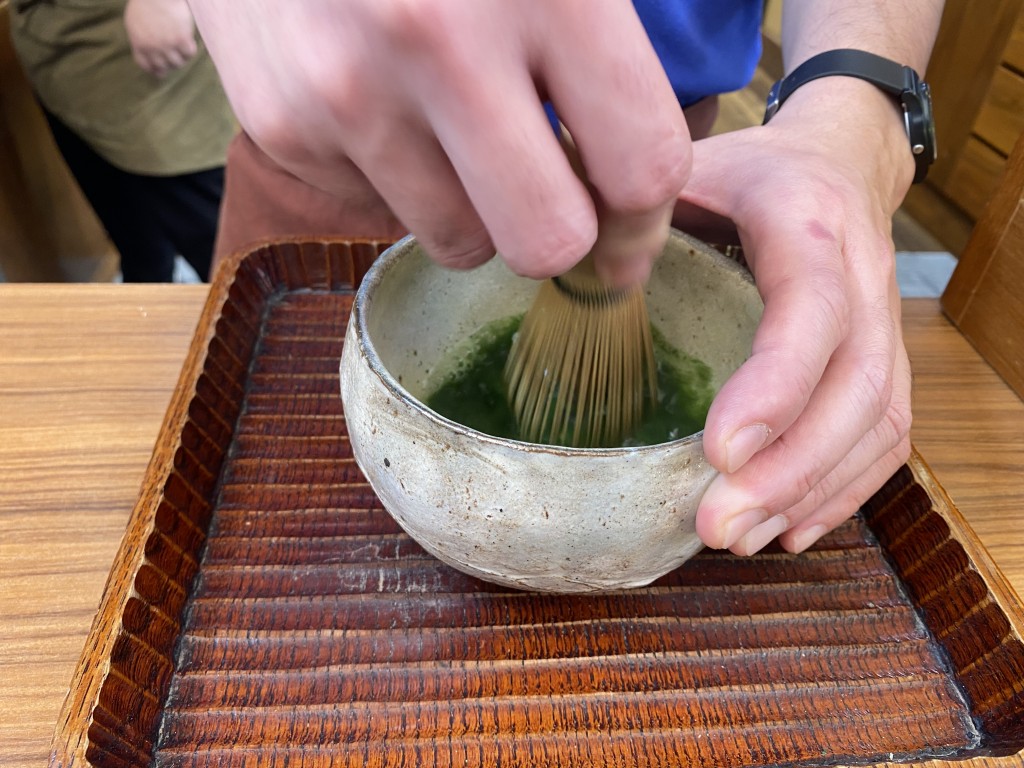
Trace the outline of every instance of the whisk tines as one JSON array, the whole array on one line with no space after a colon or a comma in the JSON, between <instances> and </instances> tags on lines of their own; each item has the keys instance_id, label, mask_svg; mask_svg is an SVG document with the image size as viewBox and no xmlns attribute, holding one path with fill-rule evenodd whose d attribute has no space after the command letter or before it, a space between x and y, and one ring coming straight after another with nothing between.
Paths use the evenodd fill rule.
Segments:
<instances>
[{"instance_id":1,"label":"whisk tines","mask_svg":"<svg viewBox=\"0 0 1024 768\"><path fill-rule=\"evenodd\" d=\"M619 289L607 287L597 275L589 257L564 275L542 282L532 308L526 313L504 369L511 405L524 441L585 447L617 446L640 423L646 406L656 398L656 373L651 330L642 286Z\"/></svg>"}]
</instances>

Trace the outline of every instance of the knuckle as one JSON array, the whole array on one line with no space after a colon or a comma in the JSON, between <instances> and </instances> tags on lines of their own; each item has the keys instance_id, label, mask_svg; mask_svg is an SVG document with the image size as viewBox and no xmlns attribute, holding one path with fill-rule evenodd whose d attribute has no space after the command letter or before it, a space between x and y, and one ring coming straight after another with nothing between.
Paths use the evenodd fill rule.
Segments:
<instances>
[{"instance_id":1,"label":"knuckle","mask_svg":"<svg viewBox=\"0 0 1024 768\"><path fill-rule=\"evenodd\" d=\"M877 420L899 419L901 412L909 415L909 399L898 390L897 332L890 316L883 312L879 312L874 326L879 330L866 347L851 388L854 405Z\"/></svg>"},{"instance_id":2,"label":"knuckle","mask_svg":"<svg viewBox=\"0 0 1024 768\"><path fill-rule=\"evenodd\" d=\"M276 157L290 157L298 153L302 144L297 139L294 120L288 118L288 111L279 100L269 99L262 103L257 99L244 96L236 99L232 105L237 119L254 143L269 154Z\"/></svg>"},{"instance_id":3,"label":"knuckle","mask_svg":"<svg viewBox=\"0 0 1024 768\"><path fill-rule=\"evenodd\" d=\"M894 471L908 461L912 452L912 447L909 432L899 442L893 452L894 465L891 470Z\"/></svg>"},{"instance_id":4,"label":"knuckle","mask_svg":"<svg viewBox=\"0 0 1024 768\"><path fill-rule=\"evenodd\" d=\"M882 227L870 231L866 236L867 250L880 258L879 263L885 266L887 272L894 270L895 266L893 257L895 253L895 245L892 234L892 229Z\"/></svg>"},{"instance_id":5,"label":"knuckle","mask_svg":"<svg viewBox=\"0 0 1024 768\"><path fill-rule=\"evenodd\" d=\"M591 250L597 237L597 226L592 217L578 216L574 218L557 218L548 225L530 228L529 234L499 248L503 258L513 272L521 276L536 279L549 278L566 272Z\"/></svg>"},{"instance_id":6,"label":"knuckle","mask_svg":"<svg viewBox=\"0 0 1024 768\"><path fill-rule=\"evenodd\" d=\"M486 230L481 227L469 232L447 232L433 238L427 249L435 261L443 266L454 269L469 269L480 265L492 258L495 254L494 247Z\"/></svg>"},{"instance_id":7,"label":"knuckle","mask_svg":"<svg viewBox=\"0 0 1024 768\"><path fill-rule=\"evenodd\" d=\"M883 421L890 436L890 443L898 446L906 442L909 448L909 438L913 421L910 409L900 406L891 406L887 409Z\"/></svg>"},{"instance_id":8,"label":"knuckle","mask_svg":"<svg viewBox=\"0 0 1024 768\"><path fill-rule=\"evenodd\" d=\"M447 46L436 45L446 40L447 36L444 20L445 16L445 4L436 0L390 0L379 4L376 16L377 27L385 41L408 53L445 50Z\"/></svg>"},{"instance_id":9,"label":"knuckle","mask_svg":"<svg viewBox=\"0 0 1024 768\"><path fill-rule=\"evenodd\" d=\"M888 411L892 411L893 380L891 363L887 360L874 359L869 362L861 368L853 388L854 403L859 410L879 418Z\"/></svg>"},{"instance_id":10,"label":"knuckle","mask_svg":"<svg viewBox=\"0 0 1024 768\"><path fill-rule=\"evenodd\" d=\"M840 471L834 470L825 475L819 482L813 482L813 475L808 474L799 480L797 494L807 490L794 504L793 508L796 518L801 519L812 514L827 504L835 502L841 498L846 491L846 487L850 479Z\"/></svg>"},{"instance_id":11,"label":"knuckle","mask_svg":"<svg viewBox=\"0 0 1024 768\"><path fill-rule=\"evenodd\" d=\"M607 190L602 190L602 196L606 204L612 209L625 214L641 214L660 208L677 199L689 177L692 157L689 145L675 136L652 149L649 159L630 163L622 175L607 186Z\"/></svg>"},{"instance_id":12,"label":"knuckle","mask_svg":"<svg viewBox=\"0 0 1024 768\"><path fill-rule=\"evenodd\" d=\"M282 109L250 109L246 105L236 109L238 119L254 142L269 154L286 161L301 157L303 153L302 142L298 141L293 126Z\"/></svg>"},{"instance_id":13,"label":"knuckle","mask_svg":"<svg viewBox=\"0 0 1024 768\"><path fill-rule=\"evenodd\" d=\"M807 499L815 500L817 494L823 497L827 494L827 488L819 482L817 467L808 467L797 473L793 478L790 486L788 503L783 502L783 507L787 509ZM785 509L778 509L779 513Z\"/></svg>"},{"instance_id":14,"label":"knuckle","mask_svg":"<svg viewBox=\"0 0 1024 768\"><path fill-rule=\"evenodd\" d=\"M794 368L795 376L791 383L795 396L792 400L797 403L804 404L809 402L821 378L821 372L812 359L802 358L796 361Z\"/></svg>"},{"instance_id":15,"label":"knuckle","mask_svg":"<svg viewBox=\"0 0 1024 768\"><path fill-rule=\"evenodd\" d=\"M371 131L370 121L374 119L374 110L366 106L373 103L374 94L369 90L367 78L361 77L355 69L345 67L321 75L314 84L313 94L319 94L321 102L329 107L331 117L337 122L342 133L349 135L364 135Z\"/></svg>"},{"instance_id":16,"label":"knuckle","mask_svg":"<svg viewBox=\"0 0 1024 768\"><path fill-rule=\"evenodd\" d=\"M306 72L309 81L296 87L302 92L305 103L315 105L312 110L308 110L305 124L297 119L295 108L285 101L241 100L235 110L237 119L254 142L283 165L292 166L322 164L330 153L330 163L346 155L345 148L354 138L373 134L371 111L365 108L366 98L365 86L344 70L333 72L328 80L323 72L311 69ZM326 126L330 126L333 144L309 140L311 132L322 133Z\"/></svg>"},{"instance_id":17,"label":"knuckle","mask_svg":"<svg viewBox=\"0 0 1024 768\"><path fill-rule=\"evenodd\" d=\"M805 462L799 467L795 466L795 456L791 456L788 462L794 468L786 473L785 482L773 485L771 489L763 485L750 493L753 497L763 500L763 506L770 516L785 514L796 517L799 510L815 508L833 492L829 485L831 473L825 471L816 459Z\"/></svg>"},{"instance_id":18,"label":"knuckle","mask_svg":"<svg viewBox=\"0 0 1024 768\"><path fill-rule=\"evenodd\" d=\"M818 300L815 306L816 314L814 321L818 326L817 331L826 334L825 338L842 339L846 337L850 328L850 309L847 297L845 277L833 262L816 264L810 268L810 278Z\"/></svg>"}]
</instances>

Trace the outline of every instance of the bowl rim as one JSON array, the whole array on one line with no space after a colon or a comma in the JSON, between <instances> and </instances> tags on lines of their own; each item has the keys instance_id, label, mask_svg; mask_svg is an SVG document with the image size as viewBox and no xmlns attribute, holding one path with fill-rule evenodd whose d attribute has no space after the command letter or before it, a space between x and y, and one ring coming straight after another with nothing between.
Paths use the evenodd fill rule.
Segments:
<instances>
[{"instance_id":1,"label":"bowl rim","mask_svg":"<svg viewBox=\"0 0 1024 768\"><path fill-rule=\"evenodd\" d=\"M356 293L350 319L353 325L360 352L367 362L369 369L391 395L420 413L430 421L463 436L527 453L555 454L563 456L592 457L642 456L660 453L669 450L681 450L702 442L704 429L674 440L649 445L599 448L583 448L542 444L495 436L467 426L441 415L414 396L394 377L383 363L370 337L367 325L367 317L372 307L374 290L403 256L405 251L418 245L415 236L410 234L396 242L377 257L365 274ZM687 244L717 258L722 266L733 269L753 283L751 275L738 264L709 246L675 229L670 229L671 235L680 237ZM438 269L447 268L435 263Z\"/></svg>"}]
</instances>

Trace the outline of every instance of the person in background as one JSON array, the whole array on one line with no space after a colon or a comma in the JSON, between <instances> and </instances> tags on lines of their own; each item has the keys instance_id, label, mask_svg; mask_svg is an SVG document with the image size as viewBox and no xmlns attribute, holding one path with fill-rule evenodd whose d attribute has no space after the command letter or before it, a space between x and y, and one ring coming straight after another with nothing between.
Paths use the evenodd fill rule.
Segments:
<instances>
[{"instance_id":1,"label":"person in background","mask_svg":"<svg viewBox=\"0 0 1024 768\"><path fill-rule=\"evenodd\" d=\"M773 539L797 553L848 518L908 457L910 446L910 366L902 339L890 220L919 169L896 98L859 76L824 76L799 85L767 124L705 139L711 97L744 84L757 61L761 0L546 0L310 0L306 2L189 0L245 133L238 141L242 213L232 213L232 169L229 161L223 251L243 241L247 231L261 235L312 232L375 236L411 230L440 264L469 269L499 254L515 272L540 279L563 273L599 242L597 268L611 284L644 281L673 221L684 230L709 213L734 225L766 306L750 357L722 388L709 413L703 438L707 458L721 472L701 499L696 528L706 545L751 555ZM940 20L942 0L785 0L782 44L787 74L821 53L843 49L864 50L924 73ZM584 188L564 156L544 108L549 103L575 139L591 185ZM236 225L280 191L287 190L289 209L258 230ZM297 222L284 220L301 199Z\"/></svg>"},{"instance_id":2,"label":"person in background","mask_svg":"<svg viewBox=\"0 0 1024 768\"><path fill-rule=\"evenodd\" d=\"M238 128L211 60L198 38L186 0L22 0L13 4L12 35L15 50L46 116L56 144L74 176L120 254L121 271L124 282L171 282L176 255L183 256L203 281L208 279L217 227L227 145Z\"/></svg>"}]
</instances>

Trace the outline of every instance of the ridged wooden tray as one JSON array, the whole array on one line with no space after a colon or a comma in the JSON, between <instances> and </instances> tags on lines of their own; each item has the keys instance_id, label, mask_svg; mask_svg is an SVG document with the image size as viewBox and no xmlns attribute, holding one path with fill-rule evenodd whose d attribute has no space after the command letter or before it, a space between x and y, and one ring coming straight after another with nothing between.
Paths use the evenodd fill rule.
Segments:
<instances>
[{"instance_id":1,"label":"ridged wooden tray","mask_svg":"<svg viewBox=\"0 0 1024 768\"><path fill-rule=\"evenodd\" d=\"M556 597L509 591L470 578L425 555L389 518L351 459L336 369L354 288L381 248L376 243L281 243L236 259L214 284L64 708L54 743L52 765L115 768L218 766L560 766L735 766L868 764L891 761L968 760L989 765L1020 765L1024 739L1024 650L1021 606L918 455L857 516L801 556L771 549L748 559L708 550L649 588L594 596Z\"/></svg>"}]
</instances>

